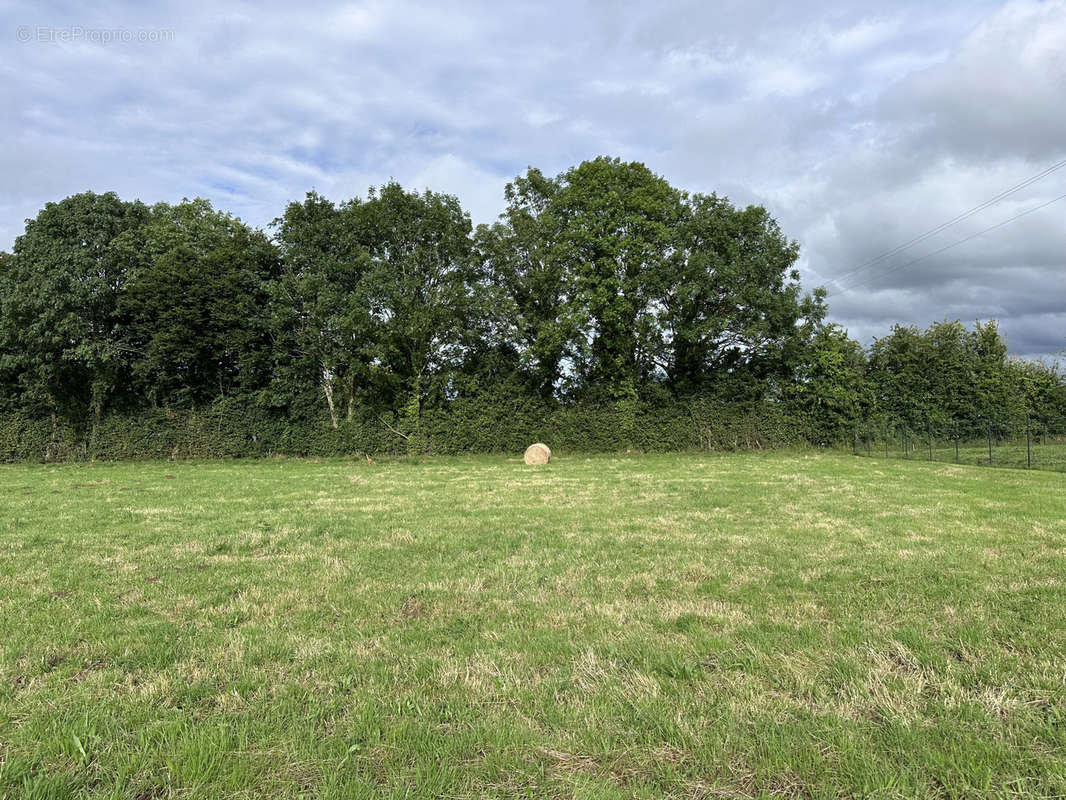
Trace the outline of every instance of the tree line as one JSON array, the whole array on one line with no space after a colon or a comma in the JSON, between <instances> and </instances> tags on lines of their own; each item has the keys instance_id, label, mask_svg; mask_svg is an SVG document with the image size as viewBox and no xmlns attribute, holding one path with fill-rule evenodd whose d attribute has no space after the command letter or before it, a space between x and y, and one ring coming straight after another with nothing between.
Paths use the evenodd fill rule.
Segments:
<instances>
[{"instance_id":1,"label":"tree line","mask_svg":"<svg viewBox=\"0 0 1066 800\"><path fill-rule=\"evenodd\" d=\"M995 323L937 323L925 331L899 326L867 350L826 321L825 291L803 292L796 267L799 250L762 206L735 207L725 197L682 192L641 164L600 157L550 178L532 167L505 187L506 210L494 224L475 227L455 196L407 190L394 181L338 205L314 192L288 206L266 231L254 229L202 199L153 206L88 191L45 206L0 259L0 412L63 421L89 433L107 416L202 408L233 399L277 417L337 427L366 419L407 432L430 410L452 409L458 402L518 397L543 409L673 407L695 398L733 406L774 405L803 421L811 439L838 441L861 419L890 414L903 418L1066 412L1064 380L1053 366L1010 359Z\"/></svg>"}]
</instances>

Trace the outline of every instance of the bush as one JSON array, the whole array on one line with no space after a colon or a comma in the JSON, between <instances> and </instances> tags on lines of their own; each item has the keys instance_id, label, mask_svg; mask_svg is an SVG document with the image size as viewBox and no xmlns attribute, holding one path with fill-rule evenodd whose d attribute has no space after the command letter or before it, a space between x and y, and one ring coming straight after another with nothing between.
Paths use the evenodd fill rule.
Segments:
<instances>
[{"instance_id":1,"label":"bush","mask_svg":"<svg viewBox=\"0 0 1066 800\"><path fill-rule=\"evenodd\" d=\"M790 414L784 406L770 402L732 406L702 399L655 404L633 400L613 404L561 406L519 396L459 398L446 407L425 410L420 418L408 412L398 418L357 417L334 428L325 420L293 419L249 401L226 400L198 410L151 409L134 415L115 414L104 417L94 430L84 433L67 424L15 414L0 415L0 461L134 460L257 457L278 454L321 457L361 454L412 454L412 447L427 454L520 453L531 441L547 441L555 452L593 452L769 449L805 445L809 429L802 416Z\"/></svg>"}]
</instances>

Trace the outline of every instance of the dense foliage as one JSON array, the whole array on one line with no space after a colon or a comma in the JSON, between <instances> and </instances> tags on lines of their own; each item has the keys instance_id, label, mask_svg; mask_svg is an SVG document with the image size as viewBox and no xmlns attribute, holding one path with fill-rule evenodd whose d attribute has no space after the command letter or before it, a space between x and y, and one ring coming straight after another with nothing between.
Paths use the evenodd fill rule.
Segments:
<instances>
[{"instance_id":1,"label":"dense foliage","mask_svg":"<svg viewBox=\"0 0 1066 800\"><path fill-rule=\"evenodd\" d=\"M746 447L847 441L859 421L891 417L915 426L931 421L1008 419L1027 414L1066 416L1064 381L1050 365L1010 360L995 324L937 323L925 331L900 326L866 352L841 329L825 322L824 293L803 294L795 266L798 250L763 207L735 208L726 198L681 192L640 164L598 157L551 179L532 167L505 188L506 209L497 223L475 229L455 197L407 191L394 182L337 205L313 192L288 206L267 235L200 200L151 206L87 192L45 206L0 261L0 458L370 452L447 452L516 449L538 437L575 450Z\"/></svg>"}]
</instances>

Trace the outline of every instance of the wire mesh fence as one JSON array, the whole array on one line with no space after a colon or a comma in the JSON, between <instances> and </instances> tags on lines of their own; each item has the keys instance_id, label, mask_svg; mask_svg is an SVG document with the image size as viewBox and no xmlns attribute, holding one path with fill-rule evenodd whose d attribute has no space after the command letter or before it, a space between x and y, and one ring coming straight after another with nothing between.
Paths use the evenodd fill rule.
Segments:
<instances>
[{"instance_id":1,"label":"wire mesh fence","mask_svg":"<svg viewBox=\"0 0 1066 800\"><path fill-rule=\"evenodd\" d=\"M872 420L856 425L853 447L857 455L1011 468L1066 471L1066 417L1031 416L1011 419L981 418L968 420L927 418L923 420Z\"/></svg>"}]
</instances>

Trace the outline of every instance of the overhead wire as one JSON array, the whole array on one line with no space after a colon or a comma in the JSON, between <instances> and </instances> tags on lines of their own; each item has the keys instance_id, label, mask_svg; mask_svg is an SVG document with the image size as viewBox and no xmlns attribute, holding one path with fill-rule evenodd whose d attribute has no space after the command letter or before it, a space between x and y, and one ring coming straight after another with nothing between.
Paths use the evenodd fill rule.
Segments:
<instances>
[{"instance_id":1,"label":"overhead wire","mask_svg":"<svg viewBox=\"0 0 1066 800\"><path fill-rule=\"evenodd\" d=\"M865 278L876 278L888 273L906 268L932 257L1008 224L1062 200L1066 198L1066 194L1062 194L1037 206L1026 210L1009 218L921 256L903 264L894 265ZM849 286L844 286L838 291L830 293L826 296L837 296L855 289L870 286L868 279Z\"/></svg>"},{"instance_id":2,"label":"overhead wire","mask_svg":"<svg viewBox=\"0 0 1066 800\"><path fill-rule=\"evenodd\" d=\"M873 257L845 272L829 279L843 289L847 288L840 282L852 276L867 270L888 258L912 247L984 210L1066 166L1065 158L979 204L891 249Z\"/></svg>"}]
</instances>

